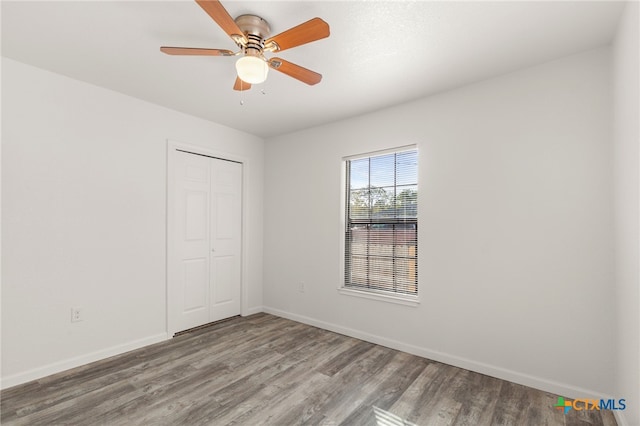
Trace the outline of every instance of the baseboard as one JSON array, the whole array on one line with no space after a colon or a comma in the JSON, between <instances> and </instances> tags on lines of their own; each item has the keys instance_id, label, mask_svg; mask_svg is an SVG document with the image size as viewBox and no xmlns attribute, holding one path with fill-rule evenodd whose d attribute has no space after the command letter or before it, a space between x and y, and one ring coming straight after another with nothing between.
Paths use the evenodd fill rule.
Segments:
<instances>
[{"instance_id":1,"label":"baseboard","mask_svg":"<svg viewBox=\"0 0 640 426\"><path fill-rule=\"evenodd\" d=\"M53 363L24 372L5 377L0 380L0 389L5 389L60 372L117 355L163 341L168 339L167 333L161 333L156 335L129 342L79 356Z\"/></svg>"},{"instance_id":2,"label":"baseboard","mask_svg":"<svg viewBox=\"0 0 640 426\"><path fill-rule=\"evenodd\" d=\"M630 426L632 425L623 412L619 411L614 411L614 416L618 426Z\"/></svg>"},{"instance_id":3,"label":"baseboard","mask_svg":"<svg viewBox=\"0 0 640 426\"><path fill-rule=\"evenodd\" d=\"M537 389L570 398L610 399L611 397L600 393L563 383L552 381L496 366L421 347L416 346L331 323L265 306L264 312L345 335L376 344L405 352L450 365Z\"/></svg>"},{"instance_id":4,"label":"baseboard","mask_svg":"<svg viewBox=\"0 0 640 426\"><path fill-rule=\"evenodd\" d=\"M255 307L247 308L246 312L243 313L242 316L247 316L259 313L264 312L264 310L262 306L259 306Z\"/></svg>"}]
</instances>

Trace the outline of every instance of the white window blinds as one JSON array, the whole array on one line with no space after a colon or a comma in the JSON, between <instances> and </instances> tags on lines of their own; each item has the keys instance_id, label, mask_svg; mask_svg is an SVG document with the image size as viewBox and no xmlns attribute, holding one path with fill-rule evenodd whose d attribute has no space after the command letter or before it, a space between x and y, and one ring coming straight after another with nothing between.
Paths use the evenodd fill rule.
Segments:
<instances>
[{"instance_id":1,"label":"white window blinds","mask_svg":"<svg viewBox=\"0 0 640 426\"><path fill-rule=\"evenodd\" d=\"M391 153L346 161L347 186L346 191L347 202L345 242L345 288L389 292L412 295L417 295L417 224L417 198L418 194L417 173L417 150L410 150Z\"/></svg>"}]
</instances>

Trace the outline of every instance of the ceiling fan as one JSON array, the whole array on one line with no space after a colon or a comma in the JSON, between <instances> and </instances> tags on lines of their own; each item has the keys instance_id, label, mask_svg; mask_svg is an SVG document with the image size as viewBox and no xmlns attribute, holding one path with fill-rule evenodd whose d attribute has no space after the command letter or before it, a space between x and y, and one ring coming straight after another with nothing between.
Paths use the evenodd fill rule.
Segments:
<instances>
[{"instance_id":1,"label":"ceiling fan","mask_svg":"<svg viewBox=\"0 0 640 426\"><path fill-rule=\"evenodd\" d=\"M236 63L237 75L233 90L249 90L252 84L259 84L266 80L269 68L276 70L305 83L311 85L319 83L323 75L280 58L266 58L264 52L278 52L328 37L330 33L329 26L326 22L316 17L270 38L270 25L260 16L245 14L233 19L221 3L217 0L195 0L202 8L232 39L240 48L239 52L223 49L176 47L161 46L160 51L170 55L231 56L240 56Z\"/></svg>"}]
</instances>

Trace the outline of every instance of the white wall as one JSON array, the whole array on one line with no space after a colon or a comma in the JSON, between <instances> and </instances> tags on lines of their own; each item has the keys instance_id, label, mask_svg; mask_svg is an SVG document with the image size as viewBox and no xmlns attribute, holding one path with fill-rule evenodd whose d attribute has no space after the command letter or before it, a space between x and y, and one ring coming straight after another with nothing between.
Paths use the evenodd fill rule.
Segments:
<instances>
[{"instance_id":1,"label":"white wall","mask_svg":"<svg viewBox=\"0 0 640 426\"><path fill-rule=\"evenodd\" d=\"M619 398L626 398L630 408L621 414L623 424L640 425L640 276L639 251L640 239L639 229L640 213L639 141L640 137L639 125L640 69L639 62L640 38L638 24L640 18L638 2L629 2L626 7L619 26L613 50L614 92L614 188L615 234L617 309L617 376L616 393Z\"/></svg>"},{"instance_id":2,"label":"white wall","mask_svg":"<svg viewBox=\"0 0 640 426\"><path fill-rule=\"evenodd\" d=\"M265 310L467 368L574 397L597 396L614 392L615 337L612 196L610 49L602 48L368 115L267 140L265 147ZM419 146L419 283L421 303L417 308L346 296L335 291L341 282L342 156L415 143ZM297 282L306 282L306 292L297 291Z\"/></svg>"},{"instance_id":3,"label":"white wall","mask_svg":"<svg viewBox=\"0 0 640 426\"><path fill-rule=\"evenodd\" d=\"M250 160L249 202L248 305L254 312L262 306L262 240L263 142L260 138L10 60L2 59L2 233L2 383L5 387L166 338L166 142L170 139L244 157ZM84 322L70 323L70 308L74 306L83 307Z\"/></svg>"}]
</instances>

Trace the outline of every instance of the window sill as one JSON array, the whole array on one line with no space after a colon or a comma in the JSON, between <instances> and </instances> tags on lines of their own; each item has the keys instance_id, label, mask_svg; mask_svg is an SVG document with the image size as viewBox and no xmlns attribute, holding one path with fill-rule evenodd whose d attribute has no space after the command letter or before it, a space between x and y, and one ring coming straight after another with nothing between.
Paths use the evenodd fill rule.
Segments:
<instances>
[{"instance_id":1,"label":"window sill","mask_svg":"<svg viewBox=\"0 0 640 426\"><path fill-rule=\"evenodd\" d=\"M341 287L337 289L340 294L385 302L399 304L407 306L417 307L420 303L418 297L412 296L393 295L380 292L364 291Z\"/></svg>"}]
</instances>

